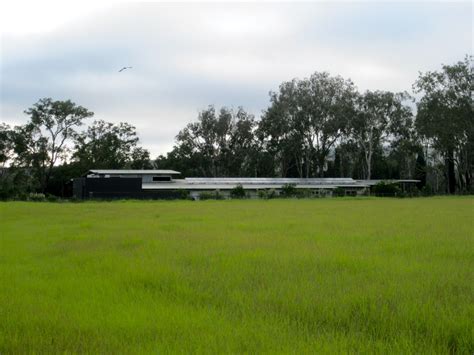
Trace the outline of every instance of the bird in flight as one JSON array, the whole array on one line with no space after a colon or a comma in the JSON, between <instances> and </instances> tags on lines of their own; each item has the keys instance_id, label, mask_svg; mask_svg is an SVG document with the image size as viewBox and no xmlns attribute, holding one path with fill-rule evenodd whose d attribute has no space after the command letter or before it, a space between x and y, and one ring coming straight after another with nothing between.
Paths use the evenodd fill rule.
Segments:
<instances>
[{"instance_id":1,"label":"bird in flight","mask_svg":"<svg viewBox=\"0 0 474 355\"><path fill-rule=\"evenodd\" d=\"M131 69L133 67L129 66L128 67L124 67L119 70L118 72L121 72L127 69Z\"/></svg>"}]
</instances>

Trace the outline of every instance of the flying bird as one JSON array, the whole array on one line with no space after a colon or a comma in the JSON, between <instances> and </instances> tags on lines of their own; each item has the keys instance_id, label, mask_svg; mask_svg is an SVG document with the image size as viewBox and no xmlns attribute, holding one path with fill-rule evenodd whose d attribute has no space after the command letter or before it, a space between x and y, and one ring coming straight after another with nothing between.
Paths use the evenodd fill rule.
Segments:
<instances>
[{"instance_id":1,"label":"flying bird","mask_svg":"<svg viewBox=\"0 0 474 355\"><path fill-rule=\"evenodd\" d=\"M133 67L129 66L128 67L124 67L119 70L118 72L121 72L127 69L131 69Z\"/></svg>"}]
</instances>

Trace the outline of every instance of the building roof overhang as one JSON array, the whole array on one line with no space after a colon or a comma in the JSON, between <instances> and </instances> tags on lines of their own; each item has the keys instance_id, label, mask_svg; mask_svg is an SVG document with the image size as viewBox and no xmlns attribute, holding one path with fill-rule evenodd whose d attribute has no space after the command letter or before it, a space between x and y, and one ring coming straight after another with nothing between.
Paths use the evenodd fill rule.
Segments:
<instances>
[{"instance_id":1,"label":"building roof overhang","mask_svg":"<svg viewBox=\"0 0 474 355\"><path fill-rule=\"evenodd\" d=\"M124 169L90 169L84 176L92 174L101 175L180 175L181 173L177 171L171 170L149 169L144 170Z\"/></svg>"}]
</instances>

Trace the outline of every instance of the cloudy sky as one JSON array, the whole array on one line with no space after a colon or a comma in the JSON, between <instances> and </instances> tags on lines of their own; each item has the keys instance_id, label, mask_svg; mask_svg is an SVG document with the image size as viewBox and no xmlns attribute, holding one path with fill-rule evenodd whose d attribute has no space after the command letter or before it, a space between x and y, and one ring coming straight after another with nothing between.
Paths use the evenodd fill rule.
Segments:
<instances>
[{"instance_id":1,"label":"cloudy sky","mask_svg":"<svg viewBox=\"0 0 474 355\"><path fill-rule=\"evenodd\" d=\"M137 127L142 143L155 156L171 149L175 134L187 123L196 119L198 111L210 104L233 107L242 106L258 117L268 104L268 91L277 89L280 83L295 77L305 78L315 71L327 71L353 80L360 90L381 89L396 91L409 90L419 71L435 70L443 63L452 63L473 52L473 7L470 1L462 2L357 2L349 1L282 3L263 2L257 3L206 3L194 2L172 3L138 2L122 3L76 2L75 6L62 2L3 2L0 8L0 120L13 125L26 122L24 110L40 98L69 99L95 112L95 118L114 122L127 121ZM133 66L133 69L118 73L121 66Z\"/></svg>"}]
</instances>

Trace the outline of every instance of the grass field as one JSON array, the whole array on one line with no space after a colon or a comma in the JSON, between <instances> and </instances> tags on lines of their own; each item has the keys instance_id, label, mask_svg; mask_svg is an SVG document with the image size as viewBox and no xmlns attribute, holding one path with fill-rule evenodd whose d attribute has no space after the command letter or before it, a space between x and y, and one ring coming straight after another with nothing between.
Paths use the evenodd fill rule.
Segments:
<instances>
[{"instance_id":1,"label":"grass field","mask_svg":"<svg viewBox=\"0 0 474 355\"><path fill-rule=\"evenodd\" d=\"M0 202L0 353L189 353L279 353L349 352L370 353L474 353L474 198L451 198L388 199L364 198L357 199L219 201L47 203Z\"/></svg>"}]
</instances>

